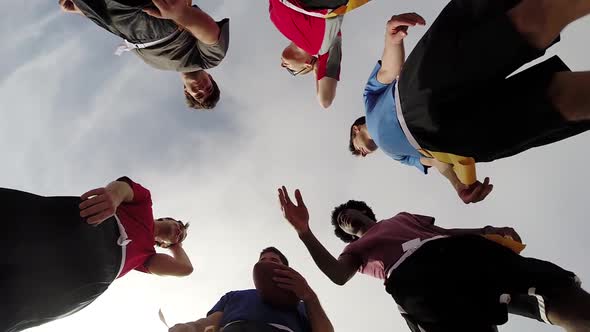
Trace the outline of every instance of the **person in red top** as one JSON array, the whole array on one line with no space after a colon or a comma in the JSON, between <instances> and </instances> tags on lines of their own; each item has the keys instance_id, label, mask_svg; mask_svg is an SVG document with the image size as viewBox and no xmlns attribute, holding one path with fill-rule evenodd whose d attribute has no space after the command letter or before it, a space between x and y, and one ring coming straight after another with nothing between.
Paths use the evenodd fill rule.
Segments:
<instances>
[{"instance_id":1,"label":"person in red top","mask_svg":"<svg viewBox=\"0 0 590 332\"><path fill-rule=\"evenodd\" d=\"M508 322L508 312L560 326L570 332L590 331L590 295L582 289L580 280L572 273L552 263L519 255L513 247L505 244L508 237L521 244L520 236L511 228L487 226L479 229L447 229L434 225L435 218L403 212L391 218L378 221L370 207L364 202L352 200L335 208L331 215L335 235L348 244L338 258L333 257L313 234L309 225L309 214L299 190L295 191L296 205L291 201L285 187L279 190L279 199L285 219L294 227L319 269L336 284L344 285L358 272L372 276L384 282L386 290L393 297L412 331L432 332L495 331L497 326Z\"/></svg>"},{"instance_id":2,"label":"person in red top","mask_svg":"<svg viewBox=\"0 0 590 332\"><path fill-rule=\"evenodd\" d=\"M331 18L321 17L331 10L347 4L348 0L269 0L269 9L270 19L278 30L292 42L282 51L281 64L292 76L304 75L314 70L316 78L316 91L319 103L324 108L329 108L335 98L337 85L340 78L340 66L342 54L341 45L341 34L340 30L343 19L342 15Z\"/></svg>"},{"instance_id":3,"label":"person in red top","mask_svg":"<svg viewBox=\"0 0 590 332\"><path fill-rule=\"evenodd\" d=\"M11 189L0 188L0 199L5 220L4 229L8 246L1 248L4 255L0 259L0 294L4 306L0 313L0 331L16 332L67 316L82 309L91 303L106 290L113 281L134 270L161 276L185 276L192 273L193 267L181 244L186 237L188 224L171 218L154 219L150 192L127 177L122 177L104 187L91 190L78 197L45 197ZM170 249L171 255L156 252L154 245Z\"/></svg>"}]
</instances>

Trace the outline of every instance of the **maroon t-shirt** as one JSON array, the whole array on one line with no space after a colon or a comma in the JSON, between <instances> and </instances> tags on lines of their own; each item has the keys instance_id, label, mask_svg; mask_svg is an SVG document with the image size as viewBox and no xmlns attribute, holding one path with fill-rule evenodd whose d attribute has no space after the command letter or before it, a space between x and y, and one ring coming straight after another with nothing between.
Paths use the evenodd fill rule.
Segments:
<instances>
[{"instance_id":1,"label":"maroon t-shirt","mask_svg":"<svg viewBox=\"0 0 590 332\"><path fill-rule=\"evenodd\" d=\"M361 264L359 272L365 274L384 280L386 279L386 272L388 268L397 262L404 253L402 245L407 242L416 239L425 240L436 236L445 235L450 235L440 228L434 227L435 218L427 216L416 215L405 212L401 212L392 218L380 221L371 228L359 239L346 246L341 255L350 255L355 257Z\"/></svg>"},{"instance_id":2,"label":"maroon t-shirt","mask_svg":"<svg viewBox=\"0 0 590 332\"><path fill-rule=\"evenodd\" d=\"M152 208L151 194L146 188L126 177L123 177L117 180L122 181L130 185L133 191L134 196L132 201L122 203L118 208L116 214L124 228L128 239L132 241L126 245L125 252L125 259L123 267L118 277L119 278L125 275L129 271L134 269L142 272L149 273L145 265L146 261L152 256L156 254L154 246L155 242L154 237L154 220Z\"/></svg>"}]
</instances>

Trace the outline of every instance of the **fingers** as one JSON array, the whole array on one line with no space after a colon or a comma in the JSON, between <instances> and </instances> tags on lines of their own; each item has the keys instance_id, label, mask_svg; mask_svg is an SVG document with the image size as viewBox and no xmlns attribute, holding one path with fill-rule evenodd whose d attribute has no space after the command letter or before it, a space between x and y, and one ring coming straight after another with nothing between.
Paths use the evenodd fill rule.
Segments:
<instances>
[{"instance_id":1,"label":"fingers","mask_svg":"<svg viewBox=\"0 0 590 332\"><path fill-rule=\"evenodd\" d=\"M285 186L282 186L282 189L285 203L288 204L292 204L292 202L290 198L287 190Z\"/></svg>"},{"instance_id":2,"label":"fingers","mask_svg":"<svg viewBox=\"0 0 590 332\"><path fill-rule=\"evenodd\" d=\"M97 215L95 215L91 217L86 220L87 223L93 225L97 225L101 223L105 220L112 216L115 213L111 213L107 211L103 211Z\"/></svg>"},{"instance_id":3,"label":"fingers","mask_svg":"<svg viewBox=\"0 0 590 332\"><path fill-rule=\"evenodd\" d=\"M91 190L81 195L81 199L84 200L85 200L92 196L95 196L103 194L107 191L106 190L105 188L98 188Z\"/></svg>"},{"instance_id":4,"label":"fingers","mask_svg":"<svg viewBox=\"0 0 590 332\"><path fill-rule=\"evenodd\" d=\"M404 13L406 14L402 14L402 16L406 17L409 19L410 19L415 22L419 25L425 25L426 23L425 19L423 17L416 13Z\"/></svg>"},{"instance_id":5,"label":"fingers","mask_svg":"<svg viewBox=\"0 0 590 332\"><path fill-rule=\"evenodd\" d=\"M114 213L114 210L109 202L105 201L102 201L89 207L82 210L81 209L80 216L84 218L85 218L89 216L95 215L104 211L106 211Z\"/></svg>"},{"instance_id":6,"label":"fingers","mask_svg":"<svg viewBox=\"0 0 590 332\"><path fill-rule=\"evenodd\" d=\"M301 193L299 189L296 189L295 193L295 197L297 202L298 207L305 207L305 206Z\"/></svg>"}]
</instances>

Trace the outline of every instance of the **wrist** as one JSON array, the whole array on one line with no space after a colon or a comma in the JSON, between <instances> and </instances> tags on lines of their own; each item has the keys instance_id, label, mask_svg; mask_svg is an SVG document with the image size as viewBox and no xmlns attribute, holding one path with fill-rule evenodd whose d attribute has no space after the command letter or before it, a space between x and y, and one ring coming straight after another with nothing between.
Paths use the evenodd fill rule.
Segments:
<instances>
[{"instance_id":1,"label":"wrist","mask_svg":"<svg viewBox=\"0 0 590 332\"><path fill-rule=\"evenodd\" d=\"M309 226L305 229L300 231L298 230L297 232L300 239L303 240L306 238L307 238L312 234L310 229Z\"/></svg>"}]
</instances>

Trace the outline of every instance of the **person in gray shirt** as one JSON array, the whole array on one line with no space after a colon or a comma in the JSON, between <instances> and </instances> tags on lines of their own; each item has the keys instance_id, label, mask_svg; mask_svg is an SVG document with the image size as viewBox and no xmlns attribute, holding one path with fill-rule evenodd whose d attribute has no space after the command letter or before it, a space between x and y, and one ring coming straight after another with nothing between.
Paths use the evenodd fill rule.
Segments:
<instances>
[{"instance_id":1,"label":"person in gray shirt","mask_svg":"<svg viewBox=\"0 0 590 332\"><path fill-rule=\"evenodd\" d=\"M188 107L199 109L213 109L220 98L220 91L215 81L205 70L215 67L224 59L229 45L229 18L217 22L189 0L58 0L63 12L80 14L88 18L102 28L124 39L124 44L118 48L116 54L120 55L127 51L132 51L146 63L156 69L180 72L184 87L184 93Z\"/></svg>"}]
</instances>

